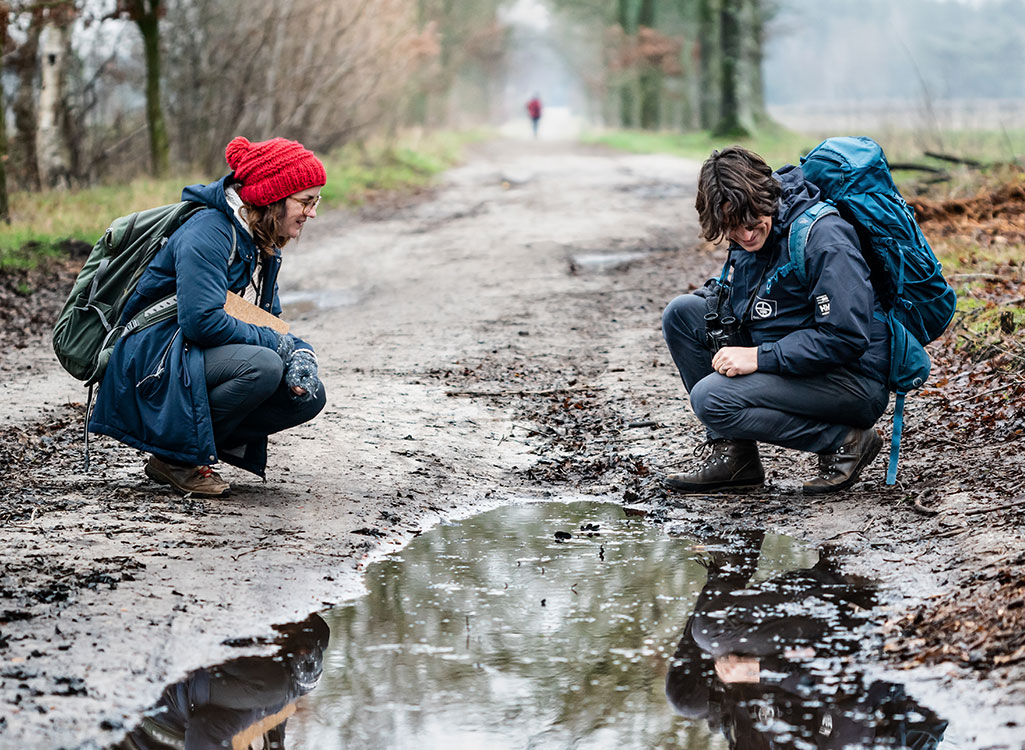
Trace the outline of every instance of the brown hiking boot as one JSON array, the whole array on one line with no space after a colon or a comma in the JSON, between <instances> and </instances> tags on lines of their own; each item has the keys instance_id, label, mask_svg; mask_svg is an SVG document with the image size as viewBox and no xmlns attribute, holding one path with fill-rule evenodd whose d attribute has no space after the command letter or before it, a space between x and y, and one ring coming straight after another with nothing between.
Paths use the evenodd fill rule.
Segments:
<instances>
[{"instance_id":1,"label":"brown hiking boot","mask_svg":"<svg viewBox=\"0 0 1025 750\"><path fill-rule=\"evenodd\" d=\"M145 474L156 482L169 485L181 493L207 497L221 497L226 495L230 489L230 485L215 471L209 466L176 466L151 455L144 469Z\"/></svg>"},{"instance_id":2,"label":"brown hiking boot","mask_svg":"<svg viewBox=\"0 0 1025 750\"><path fill-rule=\"evenodd\" d=\"M842 490L854 484L862 470L877 456L883 443L882 438L874 428L862 429L853 428L846 436L843 443L835 453L819 454L819 476L803 484L803 492L807 494L821 494Z\"/></svg>"},{"instance_id":3,"label":"brown hiking boot","mask_svg":"<svg viewBox=\"0 0 1025 750\"><path fill-rule=\"evenodd\" d=\"M695 450L695 454L703 459L703 463L691 473L668 475L663 482L671 489L699 492L713 492L723 490L758 487L764 483L764 473L756 443L752 441L718 439L705 442Z\"/></svg>"}]
</instances>

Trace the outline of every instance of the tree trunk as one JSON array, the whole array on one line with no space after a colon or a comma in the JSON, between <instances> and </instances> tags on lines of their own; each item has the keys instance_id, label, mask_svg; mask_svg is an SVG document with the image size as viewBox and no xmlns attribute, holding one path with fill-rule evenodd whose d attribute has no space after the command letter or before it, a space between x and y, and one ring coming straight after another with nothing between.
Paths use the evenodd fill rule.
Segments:
<instances>
[{"instance_id":1,"label":"tree trunk","mask_svg":"<svg viewBox=\"0 0 1025 750\"><path fill-rule=\"evenodd\" d=\"M35 96L39 38L43 23L42 11L34 10L31 16L25 39L11 58L11 63L17 73L18 85L12 106L15 128L15 144L17 149L22 188L36 192L41 187L36 148L37 114Z\"/></svg>"},{"instance_id":2,"label":"tree trunk","mask_svg":"<svg viewBox=\"0 0 1025 750\"><path fill-rule=\"evenodd\" d=\"M70 187L70 167L65 135L63 131L65 84L68 46L66 42L67 28L52 20L43 27L40 37L40 83L36 139L38 169L42 185L49 188L66 189Z\"/></svg>"},{"instance_id":3,"label":"tree trunk","mask_svg":"<svg viewBox=\"0 0 1025 750\"><path fill-rule=\"evenodd\" d=\"M159 20L161 0L131 0L131 15L138 27L143 38L146 67L146 100L147 122L149 136L152 174L159 177L167 174L169 162L169 142L161 102L161 70Z\"/></svg>"},{"instance_id":4,"label":"tree trunk","mask_svg":"<svg viewBox=\"0 0 1025 750\"><path fill-rule=\"evenodd\" d=\"M620 126L627 128L633 128L637 125L636 110L636 88L637 82L634 70L624 66L623 79L619 87L620 119ZM617 20L627 41L636 34L636 23L632 0L617 0Z\"/></svg>"},{"instance_id":5,"label":"tree trunk","mask_svg":"<svg viewBox=\"0 0 1025 750\"><path fill-rule=\"evenodd\" d=\"M660 126L662 77L661 71L655 68L650 62L641 60L642 69L639 82L640 92L640 127L646 130L658 130ZM652 29L656 29L656 0L641 0L637 26Z\"/></svg>"},{"instance_id":6,"label":"tree trunk","mask_svg":"<svg viewBox=\"0 0 1025 750\"><path fill-rule=\"evenodd\" d=\"M700 93L699 112L700 128L710 129L718 122L720 95L720 78L721 68L719 61L721 56L720 21L719 8L720 0L699 0L698 11L698 21L699 69L698 84Z\"/></svg>"},{"instance_id":7,"label":"tree trunk","mask_svg":"<svg viewBox=\"0 0 1025 750\"><path fill-rule=\"evenodd\" d=\"M739 8L743 0L722 0L720 15L721 61L720 102L719 119L713 132L719 136L744 137L748 135L747 129L743 126L740 115L740 103L738 93L739 71L742 61L742 45Z\"/></svg>"},{"instance_id":8,"label":"tree trunk","mask_svg":"<svg viewBox=\"0 0 1025 750\"><path fill-rule=\"evenodd\" d=\"M4 98L0 97L0 218L5 224L10 224L9 198L7 184L7 172L6 167L8 159L8 151L6 107L3 103ZM9 43L8 36L8 21L10 9L9 3L0 1L0 49L6 49Z\"/></svg>"},{"instance_id":9,"label":"tree trunk","mask_svg":"<svg viewBox=\"0 0 1025 750\"><path fill-rule=\"evenodd\" d=\"M750 32L747 36L746 68L748 107L750 120L756 126L767 125L770 121L765 104L763 68L766 17L767 11L763 0L747 0L747 15Z\"/></svg>"}]
</instances>

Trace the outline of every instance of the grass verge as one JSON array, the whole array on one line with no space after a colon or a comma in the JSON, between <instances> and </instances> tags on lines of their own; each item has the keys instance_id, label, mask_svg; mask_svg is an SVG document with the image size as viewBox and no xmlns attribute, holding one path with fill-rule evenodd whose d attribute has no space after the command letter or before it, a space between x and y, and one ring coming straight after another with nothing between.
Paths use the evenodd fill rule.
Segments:
<instances>
[{"instance_id":1,"label":"grass verge","mask_svg":"<svg viewBox=\"0 0 1025 750\"><path fill-rule=\"evenodd\" d=\"M73 191L14 192L10 195L11 224L0 224L0 272L33 269L65 256L68 243L92 245L114 218L139 210L178 201L183 185L210 181L220 176L193 173L163 179L139 178L125 184L92 187ZM435 175L458 162L463 145L484 137L483 133L408 133L393 141L347 146L324 156L329 181L323 190L325 207L356 206L383 192L417 189L429 184Z\"/></svg>"},{"instance_id":2,"label":"grass verge","mask_svg":"<svg viewBox=\"0 0 1025 750\"><path fill-rule=\"evenodd\" d=\"M886 128L873 132L849 133L872 137L882 145L891 163L910 162L947 170L956 184L961 184L969 173L976 172L986 176L995 165L1011 163L1017 158L1017 145L1025 143L1025 130L1009 132L969 131L952 131L926 136L916 131L902 131ZM798 164L800 158L827 137L847 134L838 132L800 133L777 127L767 128L747 138L717 137L706 131L682 133L661 133L627 130L602 131L585 134L581 140L635 153L666 153L703 162L712 151L731 145L740 145L762 155L771 166L777 168L787 163ZM924 155L931 150L977 162L979 166L961 165ZM897 180L899 184L912 177L921 174L897 172ZM935 141L942 143L942 148L931 144Z\"/></svg>"}]
</instances>

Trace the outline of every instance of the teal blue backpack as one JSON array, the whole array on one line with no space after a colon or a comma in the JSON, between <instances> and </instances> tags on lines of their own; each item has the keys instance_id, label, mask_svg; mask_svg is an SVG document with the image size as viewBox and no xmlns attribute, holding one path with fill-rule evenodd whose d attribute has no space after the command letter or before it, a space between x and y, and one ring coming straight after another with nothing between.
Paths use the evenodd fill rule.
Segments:
<instances>
[{"instance_id":1,"label":"teal blue backpack","mask_svg":"<svg viewBox=\"0 0 1025 750\"><path fill-rule=\"evenodd\" d=\"M938 337L952 321L956 306L956 294L943 277L941 267L914 217L914 213L895 186L882 148L872 139L865 137L838 137L825 140L800 160L805 177L822 191L823 201L809 209L792 224L789 237L790 262L779 271L783 275L792 269L802 281L806 281L804 252L809 232L817 219L829 214L838 214L855 227L872 276L873 285L886 312L884 317L891 334L891 359L888 386L896 394L890 455L886 483L895 484L906 393L924 384L931 369L930 359L923 346Z\"/></svg>"}]
</instances>

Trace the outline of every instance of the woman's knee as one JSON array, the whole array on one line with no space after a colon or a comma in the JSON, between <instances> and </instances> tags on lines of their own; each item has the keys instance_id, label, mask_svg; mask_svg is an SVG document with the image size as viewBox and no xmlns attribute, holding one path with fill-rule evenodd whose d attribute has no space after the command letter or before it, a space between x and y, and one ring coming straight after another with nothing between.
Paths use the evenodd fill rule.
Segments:
<instances>
[{"instance_id":1,"label":"woman's knee","mask_svg":"<svg viewBox=\"0 0 1025 750\"><path fill-rule=\"evenodd\" d=\"M326 393L324 385L321 382L312 397L295 401L296 418L295 423L296 425L304 423L309 421L316 417L324 408L326 404Z\"/></svg>"},{"instance_id":2,"label":"woman's knee","mask_svg":"<svg viewBox=\"0 0 1025 750\"><path fill-rule=\"evenodd\" d=\"M247 360L248 370L247 377L251 381L253 389L264 393L267 398L277 389L283 379L283 364L280 356L274 351L266 347L255 347L253 352Z\"/></svg>"}]
</instances>

